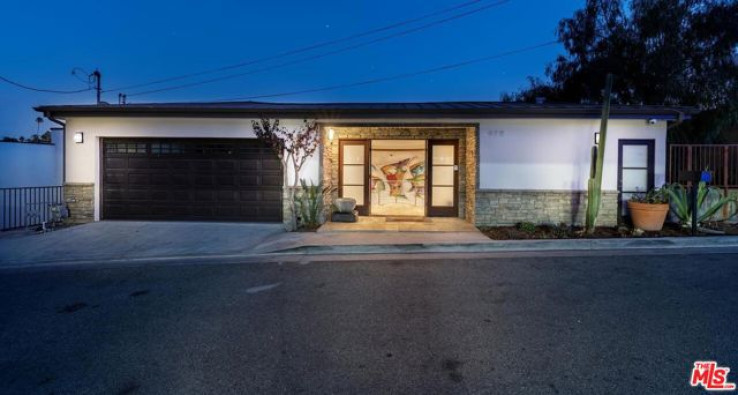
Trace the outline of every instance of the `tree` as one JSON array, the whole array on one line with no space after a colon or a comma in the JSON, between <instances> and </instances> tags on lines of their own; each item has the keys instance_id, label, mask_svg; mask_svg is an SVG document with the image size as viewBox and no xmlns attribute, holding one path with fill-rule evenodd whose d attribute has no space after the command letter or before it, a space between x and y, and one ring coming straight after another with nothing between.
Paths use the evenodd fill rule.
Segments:
<instances>
[{"instance_id":1,"label":"tree","mask_svg":"<svg viewBox=\"0 0 738 395\"><path fill-rule=\"evenodd\" d=\"M288 230L297 230L297 216L298 212L296 200L296 190L300 185L300 171L307 160L317 151L320 143L317 122L304 120L301 127L289 129L280 125L279 119L263 118L259 121L252 121L252 127L258 139L273 150L280 160L284 178L283 183L288 189L288 198L290 210L290 218ZM294 177L292 185L289 185L289 175L288 168L291 163Z\"/></svg>"},{"instance_id":2,"label":"tree","mask_svg":"<svg viewBox=\"0 0 738 395\"><path fill-rule=\"evenodd\" d=\"M736 124L735 108L738 99L738 1L725 0L587 0L584 8L575 12L573 16L560 21L556 34L567 51L546 68L547 81L530 78L528 87L516 93L503 95L503 99L530 102L541 96L553 101L599 103L601 96L601 84L608 72L614 74L619 81L613 89L613 104L649 104L695 106L704 111L696 119L681 126L685 131L674 136L693 136L703 141L714 141L722 130ZM695 135L695 127L700 127L700 134Z\"/></svg>"}]
</instances>

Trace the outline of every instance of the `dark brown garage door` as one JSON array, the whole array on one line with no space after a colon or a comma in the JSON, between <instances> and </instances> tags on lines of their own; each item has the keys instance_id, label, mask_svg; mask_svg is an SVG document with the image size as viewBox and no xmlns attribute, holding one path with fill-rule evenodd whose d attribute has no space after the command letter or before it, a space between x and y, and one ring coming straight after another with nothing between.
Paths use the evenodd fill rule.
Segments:
<instances>
[{"instance_id":1,"label":"dark brown garage door","mask_svg":"<svg viewBox=\"0 0 738 395\"><path fill-rule=\"evenodd\" d=\"M277 222L282 221L282 175L280 161L273 152L254 139L104 139L102 143L102 218L107 219L189 220Z\"/></svg>"}]
</instances>

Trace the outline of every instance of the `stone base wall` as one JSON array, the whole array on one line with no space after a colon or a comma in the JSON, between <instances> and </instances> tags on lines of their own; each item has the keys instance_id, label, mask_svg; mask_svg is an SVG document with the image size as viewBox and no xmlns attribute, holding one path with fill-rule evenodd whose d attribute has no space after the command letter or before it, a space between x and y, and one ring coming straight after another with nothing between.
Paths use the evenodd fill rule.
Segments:
<instances>
[{"instance_id":1,"label":"stone base wall","mask_svg":"<svg viewBox=\"0 0 738 395\"><path fill-rule=\"evenodd\" d=\"M524 222L528 222L536 224L563 224L583 226L586 220L587 191L541 191L519 190L477 190L476 195L476 201L475 226L506 226ZM597 226L616 226L618 221L618 191L602 191L602 205L597 222Z\"/></svg>"},{"instance_id":2,"label":"stone base wall","mask_svg":"<svg viewBox=\"0 0 738 395\"><path fill-rule=\"evenodd\" d=\"M72 223L86 223L94 221L94 208L95 204L94 197L94 183L66 183L64 186L64 200L69 211L69 218L66 220Z\"/></svg>"}]
</instances>

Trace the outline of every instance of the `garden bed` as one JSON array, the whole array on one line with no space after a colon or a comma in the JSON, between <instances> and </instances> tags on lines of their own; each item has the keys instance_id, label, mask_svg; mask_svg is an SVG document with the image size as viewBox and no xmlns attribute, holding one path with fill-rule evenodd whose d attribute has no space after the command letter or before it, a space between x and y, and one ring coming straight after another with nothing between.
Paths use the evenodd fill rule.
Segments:
<instances>
[{"instance_id":1,"label":"garden bed","mask_svg":"<svg viewBox=\"0 0 738 395\"><path fill-rule=\"evenodd\" d=\"M583 227L572 227L564 225L543 225L521 224L514 226L488 227L479 227L480 231L490 238L496 240L556 239L579 239L628 238L647 238L692 236L690 229L686 229L677 224L667 223L660 232L635 232L630 228L625 226L613 227L597 227L592 235L586 234ZM738 236L738 224L715 223L707 226L708 229L723 232L728 236ZM712 233L698 232L697 236L716 236Z\"/></svg>"}]
</instances>

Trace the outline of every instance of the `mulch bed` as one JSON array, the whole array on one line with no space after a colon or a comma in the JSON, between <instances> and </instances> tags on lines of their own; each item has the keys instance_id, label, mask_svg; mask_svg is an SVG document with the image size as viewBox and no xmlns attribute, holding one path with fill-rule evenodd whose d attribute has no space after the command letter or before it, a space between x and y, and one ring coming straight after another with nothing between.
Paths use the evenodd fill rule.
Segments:
<instances>
[{"instance_id":1,"label":"mulch bed","mask_svg":"<svg viewBox=\"0 0 738 395\"><path fill-rule=\"evenodd\" d=\"M631 228L625 226L615 227L597 227L592 235L585 234L583 227L571 227L563 225L541 225L533 227L523 225L495 227L480 227L481 231L487 236L495 240L516 240L539 239L575 239L628 238L647 238L692 236L690 229L686 229L677 224L667 223L660 232L644 232L636 235ZM738 224L731 224L717 223L706 226L710 229L722 231L727 235L738 235ZM714 234L698 233L698 236L714 236Z\"/></svg>"},{"instance_id":2,"label":"mulch bed","mask_svg":"<svg viewBox=\"0 0 738 395\"><path fill-rule=\"evenodd\" d=\"M303 226L298 227L295 231L297 232L306 233L317 232L317 231L320 227L320 225L318 225L313 227Z\"/></svg>"}]
</instances>

